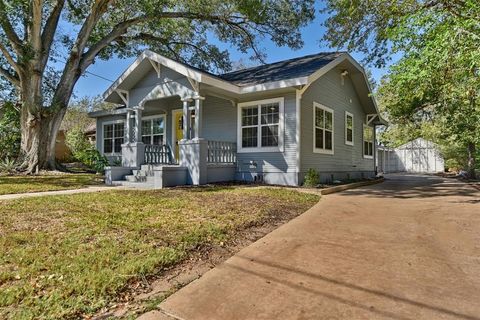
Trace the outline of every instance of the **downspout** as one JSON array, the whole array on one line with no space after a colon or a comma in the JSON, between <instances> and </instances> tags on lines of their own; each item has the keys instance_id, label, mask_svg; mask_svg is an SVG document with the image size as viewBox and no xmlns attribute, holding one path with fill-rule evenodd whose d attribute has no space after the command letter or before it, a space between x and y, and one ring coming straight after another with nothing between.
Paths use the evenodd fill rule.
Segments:
<instances>
[{"instance_id":1,"label":"downspout","mask_svg":"<svg viewBox=\"0 0 480 320\"><path fill-rule=\"evenodd\" d=\"M377 162L376 164L377 158L377 138L376 129L377 125L375 123L373 126L374 135L373 148L374 148L373 153L373 157L374 171L375 177L376 177L378 173L377 168Z\"/></svg>"},{"instance_id":2,"label":"downspout","mask_svg":"<svg viewBox=\"0 0 480 320\"><path fill-rule=\"evenodd\" d=\"M305 90L299 89L301 90L297 89L296 92L296 136L295 134L296 142L296 176L295 181L296 179L296 185L298 186L300 185L301 155L301 98L304 91Z\"/></svg>"}]
</instances>

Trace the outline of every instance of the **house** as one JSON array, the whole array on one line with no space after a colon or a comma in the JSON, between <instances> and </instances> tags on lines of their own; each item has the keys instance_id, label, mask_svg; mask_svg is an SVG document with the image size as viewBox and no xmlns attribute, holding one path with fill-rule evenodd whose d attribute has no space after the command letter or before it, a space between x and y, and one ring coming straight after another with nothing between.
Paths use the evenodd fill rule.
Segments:
<instances>
[{"instance_id":1,"label":"house","mask_svg":"<svg viewBox=\"0 0 480 320\"><path fill-rule=\"evenodd\" d=\"M375 126L385 124L381 118L363 68L347 52L332 52L315 54L218 75L172 60L150 51L144 51L104 94L104 100L124 106L113 110L93 112L89 115L97 120L97 149L112 161L122 165L106 168L107 184L131 184L159 188L167 186L190 184L196 185L229 180L254 181L284 185L301 185L308 169L313 168L319 172L322 181L375 176Z\"/></svg>"},{"instance_id":2,"label":"house","mask_svg":"<svg viewBox=\"0 0 480 320\"><path fill-rule=\"evenodd\" d=\"M55 142L55 158L59 161L63 162L67 161L72 158L72 154L66 143L66 139L65 130L61 129L60 129L57 134Z\"/></svg>"},{"instance_id":3,"label":"house","mask_svg":"<svg viewBox=\"0 0 480 320\"><path fill-rule=\"evenodd\" d=\"M87 139L92 145L96 145L96 124L92 124L87 127L84 132Z\"/></svg>"},{"instance_id":4,"label":"house","mask_svg":"<svg viewBox=\"0 0 480 320\"><path fill-rule=\"evenodd\" d=\"M418 138L395 148L388 148L383 146L379 146L377 160L378 170L385 173L394 172L432 173L443 172L445 168L444 160L438 147L435 143L422 138Z\"/></svg>"}]
</instances>

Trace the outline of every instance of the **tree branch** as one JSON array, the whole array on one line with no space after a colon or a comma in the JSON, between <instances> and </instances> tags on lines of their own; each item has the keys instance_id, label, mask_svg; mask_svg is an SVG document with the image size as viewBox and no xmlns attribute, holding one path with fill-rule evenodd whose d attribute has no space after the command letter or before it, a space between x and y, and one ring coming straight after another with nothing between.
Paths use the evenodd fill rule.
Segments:
<instances>
[{"instance_id":1,"label":"tree branch","mask_svg":"<svg viewBox=\"0 0 480 320\"><path fill-rule=\"evenodd\" d=\"M90 13L86 18L78 33L77 38L72 48L62 73L61 78L53 96L52 101L53 105L57 106L60 108L64 108L67 104L74 86L81 74L81 71L79 67L81 57L90 36L95 27L102 16L106 11L109 5L112 0L95 0Z\"/></svg>"},{"instance_id":2,"label":"tree branch","mask_svg":"<svg viewBox=\"0 0 480 320\"><path fill-rule=\"evenodd\" d=\"M91 64L98 53L106 47L113 41L122 35L127 32L129 27L147 19L146 17L139 17L124 21L118 24L114 27L110 33L109 33L96 43L86 52L82 56L80 64L80 68L81 72L85 71L87 67Z\"/></svg>"},{"instance_id":3,"label":"tree branch","mask_svg":"<svg viewBox=\"0 0 480 320\"><path fill-rule=\"evenodd\" d=\"M46 21L41 37L42 41L42 53L43 55L41 63L41 69L43 70L48 62L48 58L50 55L51 46L53 42L54 36L58 25L59 19L65 3L65 0L57 0L56 4L50 15Z\"/></svg>"},{"instance_id":4,"label":"tree branch","mask_svg":"<svg viewBox=\"0 0 480 320\"><path fill-rule=\"evenodd\" d=\"M41 34L42 18L43 0L33 0L32 9L31 37L29 39L33 49L36 53L35 60L40 60L42 43Z\"/></svg>"},{"instance_id":5,"label":"tree branch","mask_svg":"<svg viewBox=\"0 0 480 320\"><path fill-rule=\"evenodd\" d=\"M8 50L7 47L0 43L0 51L2 52L10 66L15 69L16 72L19 72L19 68L16 61L14 59Z\"/></svg>"},{"instance_id":6,"label":"tree branch","mask_svg":"<svg viewBox=\"0 0 480 320\"><path fill-rule=\"evenodd\" d=\"M18 54L21 52L22 42L14 30L9 20L8 19L7 13L6 6L3 0L0 0L0 25L4 31L7 38L10 42L12 46L17 53Z\"/></svg>"},{"instance_id":7,"label":"tree branch","mask_svg":"<svg viewBox=\"0 0 480 320\"><path fill-rule=\"evenodd\" d=\"M113 27L112 31L97 42L82 56L80 67L82 74L90 64L91 64L98 53L105 48L112 42L127 32L129 27L153 19L160 19L164 18L169 19L177 19L181 18L195 20L197 19L207 21L214 23L223 22L227 24L238 26L245 22L244 18L240 16L234 16L226 17L188 12L164 12L150 16L141 16L124 21ZM235 19L241 19L241 21L232 21ZM257 54L256 48L253 48L254 52Z\"/></svg>"},{"instance_id":8,"label":"tree branch","mask_svg":"<svg viewBox=\"0 0 480 320\"><path fill-rule=\"evenodd\" d=\"M6 78L10 83L17 87L20 87L20 81L17 75L13 75L7 70L1 67L0 68L0 76L2 76Z\"/></svg>"}]
</instances>

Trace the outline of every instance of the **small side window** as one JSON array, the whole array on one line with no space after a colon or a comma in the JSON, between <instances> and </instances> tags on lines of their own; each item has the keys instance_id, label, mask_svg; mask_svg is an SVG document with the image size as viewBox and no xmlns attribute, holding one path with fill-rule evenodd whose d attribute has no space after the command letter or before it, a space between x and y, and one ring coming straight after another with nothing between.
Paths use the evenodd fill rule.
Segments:
<instances>
[{"instance_id":1,"label":"small side window","mask_svg":"<svg viewBox=\"0 0 480 320\"><path fill-rule=\"evenodd\" d=\"M374 139L373 130L372 126L364 125L363 130L363 143L364 141L363 150L364 158L372 159L373 157L373 143Z\"/></svg>"},{"instance_id":2,"label":"small side window","mask_svg":"<svg viewBox=\"0 0 480 320\"><path fill-rule=\"evenodd\" d=\"M354 132L354 119L353 114L349 113L350 112L345 112L345 144L354 146L354 140L353 136Z\"/></svg>"}]
</instances>

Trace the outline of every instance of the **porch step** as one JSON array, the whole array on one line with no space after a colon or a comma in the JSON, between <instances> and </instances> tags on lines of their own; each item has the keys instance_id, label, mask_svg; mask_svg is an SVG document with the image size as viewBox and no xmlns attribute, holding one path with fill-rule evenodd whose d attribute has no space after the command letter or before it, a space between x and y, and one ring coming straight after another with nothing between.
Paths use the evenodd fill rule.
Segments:
<instances>
[{"instance_id":1,"label":"porch step","mask_svg":"<svg viewBox=\"0 0 480 320\"><path fill-rule=\"evenodd\" d=\"M132 174L136 176L149 176L153 175L153 171L149 171L143 170L142 169L138 170L134 169L133 171L132 169Z\"/></svg>"},{"instance_id":2,"label":"porch step","mask_svg":"<svg viewBox=\"0 0 480 320\"><path fill-rule=\"evenodd\" d=\"M147 176L145 175L126 175L125 178L126 181L131 182L146 182L147 180Z\"/></svg>"},{"instance_id":3,"label":"porch step","mask_svg":"<svg viewBox=\"0 0 480 320\"><path fill-rule=\"evenodd\" d=\"M154 183L153 181L139 182L133 182L122 180L118 181L114 181L113 180L112 185L138 189L154 189Z\"/></svg>"},{"instance_id":4,"label":"porch step","mask_svg":"<svg viewBox=\"0 0 480 320\"><path fill-rule=\"evenodd\" d=\"M157 164L159 165L151 164L144 164L140 166L140 171L149 172L154 172L152 171L156 168L159 168L165 165Z\"/></svg>"},{"instance_id":5,"label":"porch step","mask_svg":"<svg viewBox=\"0 0 480 320\"><path fill-rule=\"evenodd\" d=\"M164 166L162 165L141 165L140 169L135 169L131 170L131 174L124 176L124 180L120 180L112 181L112 185L123 186L131 188L146 189L154 189L154 169Z\"/></svg>"}]
</instances>

